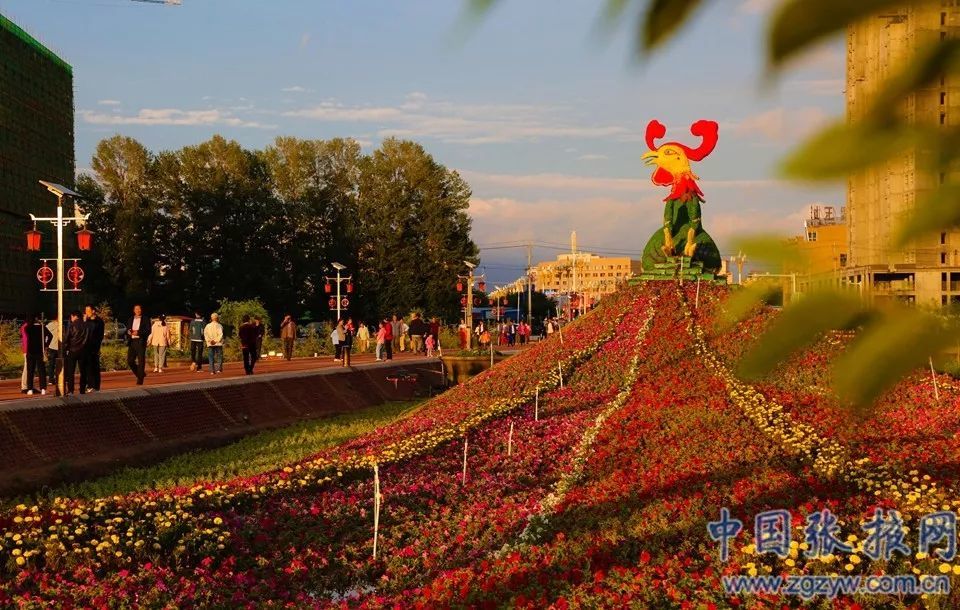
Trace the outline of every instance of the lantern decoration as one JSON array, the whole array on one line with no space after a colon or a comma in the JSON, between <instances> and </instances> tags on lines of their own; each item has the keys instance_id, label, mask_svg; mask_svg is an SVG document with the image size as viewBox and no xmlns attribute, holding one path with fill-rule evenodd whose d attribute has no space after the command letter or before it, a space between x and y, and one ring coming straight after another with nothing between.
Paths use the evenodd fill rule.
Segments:
<instances>
[{"instance_id":1,"label":"lantern decoration","mask_svg":"<svg viewBox=\"0 0 960 610\"><path fill-rule=\"evenodd\" d=\"M346 287L346 291L348 294L352 294L354 288L352 282L348 282Z\"/></svg>"},{"instance_id":2,"label":"lantern decoration","mask_svg":"<svg viewBox=\"0 0 960 610\"><path fill-rule=\"evenodd\" d=\"M492 298L490 298L489 301L489 305L492 306L495 304L495 300Z\"/></svg>"},{"instance_id":3,"label":"lantern decoration","mask_svg":"<svg viewBox=\"0 0 960 610\"><path fill-rule=\"evenodd\" d=\"M324 292L328 294L330 294L332 290L332 287L330 283L328 282L327 282L324 287Z\"/></svg>"},{"instance_id":4,"label":"lantern decoration","mask_svg":"<svg viewBox=\"0 0 960 610\"><path fill-rule=\"evenodd\" d=\"M78 247L82 251L88 251L91 249L93 232L85 228L81 228L76 234Z\"/></svg>"},{"instance_id":5,"label":"lantern decoration","mask_svg":"<svg viewBox=\"0 0 960 610\"><path fill-rule=\"evenodd\" d=\"M328 300L328 304L329 308L333 309L337 307L336 306L337 302L335 297L330 297Z\"/></svg>"},{"instance_id":6,"label":"lantern decoration","mask_svg":"<svg viewBox=\"0 0 960 610\"><path fill-rule=\"evenodd\" d=\"M481 292L485 292L485 290L486 284L484 280L480 280L478 283L478 287Z\"/></svg>"},{"instance_id":7,"label":"lantern decoration","mask_svg":"<svg viewBox=\"0 0 960 610\"><path fill-rule=\"evenodd\" d=\"M467 300L466 296L462 296L460 301L462 306L466 306L467 302Z\"/></svg>"},{"instance_id":8,"label":"lantern decoration","mask_svg":"<svg viewBox=\"0 0 960 610\"><path fill-rule=\"evenodd\" d=\"M460 281L458 281L456 285L456 288L458 292L463 292L463 283Z\"/></svg>"},{"instance_id":9,"label":"lantern decoration","mask_svg":"<svg viewBox=\"0 0 960 610\"><path fill-rule=\"evenodd\" d=\"M41 238L42 234L36 229L35 223L33 229L26 233L27 241L27 251L39 251L41 244Z\"/></svg>"},{"instance_id":10,"label":"lantern decoration","mask_svg":"<svg viewBox=\"0 0 960 610\"><path fill-rule=\"evenodd\" d=\"M507 305L508 303L508 301L506 297L505 297L501 299L502 306L503 305Z\"/></svg>"}]
</instances>

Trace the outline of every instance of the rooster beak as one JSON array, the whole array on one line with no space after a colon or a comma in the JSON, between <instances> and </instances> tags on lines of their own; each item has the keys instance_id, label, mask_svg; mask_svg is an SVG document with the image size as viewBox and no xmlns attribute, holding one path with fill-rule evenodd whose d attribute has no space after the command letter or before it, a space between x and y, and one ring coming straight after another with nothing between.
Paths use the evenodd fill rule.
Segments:
<instances>
[{"instance_id":1,"label":"rooster beak","mask_svg":"<svg viewBox=\"0 0 960 610\"><path fill-rule=\"evenodd\" d=\"M645 153L640 157L645 163L647 165L655 165L659 157L658 155L658 151L653 150Z\"/></svg>"}]
</instances>

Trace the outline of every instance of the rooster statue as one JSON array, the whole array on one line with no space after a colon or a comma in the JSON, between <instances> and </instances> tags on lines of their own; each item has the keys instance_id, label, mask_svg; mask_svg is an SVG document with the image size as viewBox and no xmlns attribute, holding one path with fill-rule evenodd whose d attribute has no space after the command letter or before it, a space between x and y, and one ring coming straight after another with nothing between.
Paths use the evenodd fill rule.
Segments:
<instances>
[{"instance_id":1,"label":"rooster statue","mask_svg":"<svg viewBox=\"0 0 960 610\"><path fill-rule=\"evenodd\" d=\"M665 201L663 229L654 233L645 246L642 260L644 269L651 269L655 263L663 263L676 256L682 255L702 263L704 271L715 272L721 268L720 253L715 243L702 227L701 205L704 201L703 194L696 182L699 178L692 172L690 161L699 162L713 151L718 141L718 123L702 119L691 126L691 133L703 140L696 149L676 142L668 142L656 147L656 141L665 135L666 129L658 120L652 120L646 128L646 142L650 151L641 156L645 163L656 167L651 179L654 185L672 187Z\"/></svg>"}]
</instances>

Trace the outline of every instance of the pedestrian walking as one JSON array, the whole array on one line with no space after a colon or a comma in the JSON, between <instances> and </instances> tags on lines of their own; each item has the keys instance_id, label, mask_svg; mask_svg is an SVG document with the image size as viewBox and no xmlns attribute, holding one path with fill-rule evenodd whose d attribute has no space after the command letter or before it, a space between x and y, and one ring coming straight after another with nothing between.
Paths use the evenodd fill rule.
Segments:
<instances>
[{"instance_id":1,"label":"pedestrian walking","mask_svg":"<svg viewBox=\"0 0 960 610\"><path fill-rule=\"evenodd\" d=\"M293 358L294 346L297 334L297 325L290 314L286 314L281 324L281 336L283 347L284 358L289 361Z\"/></svg>"},{"instance_id":2,"label":"pedestrian walking","mask_svg":"<svg viewBox=\"0 0 960 610\"><path fill-rule=\"evenodd\" d=\"M387 322L381 321L376 336L376 344L375 348L376 354L376 361L381 361L386 344L387 328Z\"/></svg>"},{"instance_id":3,"label":"pedestrian walking","mask_svg":"<svg viewBox=\"0 0 960 610\"><path fill-rule=\"evenodd\" d=\"M465 323L460 322L458 329L458 335L460 343L460 350L467 350L469 341L469 331Z\"/></svg>"},{"instance_id":4,"label":"pedestrian walking","mask_svg":"<svg viewBox=\"0 0 960 610\"><path fill-rule=\"evenodd\" d=\"M224 335L222 326L219 322L219 316L216 312L211 315L211 321L204 327L204 337L208 350L208 358L212 376L223 372L223 341Z\"/></svg>"},{"instance_id":5,"label":"pedestrian walking","mask_svg":"<svg viewBox=\"0 0 960 610\"><path fill-rule=\"evenodd\" d=\"M384 326L385 334L384 338L385 360L389 361L393 359L393 345L395 340L395 336L393 331L394 327L394 323L389 320L384 320L385 328ZM396 321L396 316L393 317Z\"/></svg>"},{"instance_id":6,"label":"pedestrian walking","mask_svg":"<svg viewBox=\"0 0 960 610\"><path fill-rule=\"evenodd\" d=\"M338 320L337 324L333 329L330 336L334 349L334 361L339 363L342 359L342 347L341 342L343 335L343 320Z\"/></svg>"},{"instance_id":7,"label":"pedestrian walking","mask_svg":"<svg viewBox=\"0 0 960 610\"><path fill-rule=\"evenodd\" d=\"M155 360L155 373L162 373L165 365L166 352L168 347L171 343L170 329L165 320L165 315L161 314L158 319L153 322L150 335L148 339L148 344L154 348Z\"/></svg>"},{"instance_id":8,"label":"pedestrian walking","mask_svg":"<svg viewBox=\"0 0 960 610\"><path fill-rule=\"evenodd\" d=\"M405 321L401 320L401 327L400 348L400 352L405 352L409 346L412 350L412 341L410 337L408 324Z\"/></svg>"},{"instance_id":9,"label":"pedestrian walking","mask_svg":"<svg viewBox=\"0 0 960 610\"><path fill-rule=\"evenodd\" d=\"M47 377L45 364L43 361L45 348L52 336L36 315L29 315L27 319L25 333L27 340L27 347L25 355L25 360L27 367L27 394L32 395L36 393L46 394ZM33 382L35 372L37 373L39 385L35 387Z\"/></svg>"},{"instance_id":10,"label":"pedestrian walking","mask_svg":"<svg viewBox=\"0 0 960 610\"><path fill-rule=\"evenodd\" d=\"M252 319L257 331L257 335L256 348L254 354L256 360L259 360L263 352L263 347L266 331L266 327L262 319L258 316L253 316Z\"/></svg>"},{"instance_id":11,"label":"pedestrian walking","mask_svg":"<svg viewBox=\"0 0 960 610\"><path fill-rule=\"evenodd\" d=\"M429 328L427 324L421 317L419 313L414 313L409 324L409 331L412 343L411 348L413 352L418 354L424 351L424 337L429 334Z\"/></svg>"},{"instance_id":12,"label":"pedestrian walking","mask_svg":"<svg viewBox=\"0 0 960 610\"><path fill-rule=\"evenodd\" d=\"M27 363L27 352L28 348L27 341L27 329L30 322L25 320L19 329L20 335L21 351L23 355L23 364L21 376L21 393L27 394L29 387L27 376L27 372L28 368Z\"/></svg>"},{"instance_id":13,"label":"pedestrian walking","mask_svg":"<svg viewBox=\"0 0 960 610\"><path fill-rule=\"evenodd\" d=\"M370 338L370 332L368 326L361 321L358 325L357 338L357 345L360 353L365 353L368 351Z\"/></svg>"},{"instance_id":14,"label":"pedestrian walking","mask_svg":"<svg viewBox=\"0 0 960 610\"><path fill-rule=\"evenodd\" d=\"M74 391L75 374L78 365L82 360L88 338L87 329L83 322L79 311L72 311L70 315L67 331L63 344L65 351L65 395L72 395Z\"/></svg>"},{"instance_id":15,"label":"pedestrian walking","mask_svg":"<svg viewBox=\"0 0 960 610\"><path fill-rule=\"evenodd\" d=\"M93 305L86 305L84 311L84 322L87 332L87 341L81 361L80 380L80 393L91 393L101 390L101 349L105 332L105 324Z\"/></svg>"},{"instance_id":16,"label":"pedestrian walking","mask_svg":"<svg viewBox=\"0 0 960 610\"><path fill-rule=\"evenodd\" d=\"M189 328L189 332L191 359L191 363L190 367L191 371L202 371L204 348L204 338L203 334L205 323L202 315L199 311L195 311L194 318L190 323Z\"/></svg>"},{"instance_id":17,"label":"pedestrian walking","mask_svg":"<svg viewBox=\"0 0 960 610\"><path fill-rule=\"evenodd\" d=\"M429 325L428 330L429 334L434 338L436 348L440 348L440 323L438 317L433 317Z\"/></svg>"},{"instance_id":18,"label":"pedestrian walking","mask_svg":"<svg viewBox=\"0 0 960 610\"><path fill-rule=\"evenodd\" d=\"M247 375L252 375L257 359L257 346L259 338L259 329L257 324L253 321L249 315L245 314L242 317L242 322L238 330L238 336L241 346L244 370Z\"/></svg>"},{"instance_id":19,"label":"pedestrian walking","mask_svg":"<svg viewBox=\"0 0 960 610\"><path fill-rule=\"evenodd\" d=\"M392 359L392 355L394 351L400 351L400 341L403 331L403 322L397 315L393 315L393 319L391 323L390 336L391 334L391 348L387 351L390 355L390 359Z\"/></svg>"},{"instance_id":20,"label":"pedestrian walking","mask_svg":"<svg viewBox=\"0 0 960 610\"><path fill-rule=\"evenodd\" d=\"M56 385L61 365L59 363L60 347L58 321L56 318L48 322L46 326L52 337L47 347L45 360L47 369L47 376L48 384Z\"/></svg>"},{"instance_id":21,"label":"pedestrian walking","mask_svg":"<svg viewBox=\"0 0 960 610\"><path fill-rule=\"evenodd\" d=\"M350 366L351 353L355 334L355 330L352 321L349 317L343 327L343 333L341 340L341 356L344 368Z\"/></svg>"},{"instance_id":22,"label":"pedestrian walking","mask_svg":"<svg viewBox=\"0 0 960 610\"><path fill-rule=\"evenodd\" d=\"M133 316L127 321L127 365L137 378L137 385L143 385L145 377L147 339L149 338L148 319L143 314L142 307L138 304L133 307Z\"/></svg>"}]
</instances>

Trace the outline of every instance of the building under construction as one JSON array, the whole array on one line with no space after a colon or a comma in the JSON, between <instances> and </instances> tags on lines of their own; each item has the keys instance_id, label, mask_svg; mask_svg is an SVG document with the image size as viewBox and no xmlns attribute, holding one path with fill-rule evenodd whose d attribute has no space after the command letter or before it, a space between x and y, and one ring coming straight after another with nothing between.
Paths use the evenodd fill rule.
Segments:
<instances>
[{"instance_id":1,"label":"building under construction","mask_svg":"<svg viewBox=\"0 0 960 610\"><path fill-rule=\"evenodd\" d=\"M38 181L42 179L66 185L74 184L74 128L73 79L71 66L6 17L0 14L0 314L21 316L39 306L36 261L26 252L24 235L28 227L28 213L49 216L55 215L56 201ZM45 249L52 245L48 234L45 239ZM37 227L48 232L49 227Z\"/></svg>"},{"instance_id":2,"label":"building under construction","mask_svg":"<svg viewBox=\"0 0 960 610\"><path fill-rule=\"evenodd\" d=\"M943 174L933 175L921 171L927 152L922 150L904 150L902 154L850 178L848 183L847 208L849 231L849 262L841 277L875 299L885 298L934 305L960 302L960 230L945 231L902 247L894 247L894 239L901 222L930 191L949 177ZM918 3L890 8L851 27L847 36L846 97L848 121L863 120L877 91L924 44L957 36L960 29L960 3L945 0L940 3ZM960 122L960 82L955 75L946 75L911 96L900 110L912 123L955 127Z\"/></svg>"}]
</instances>

